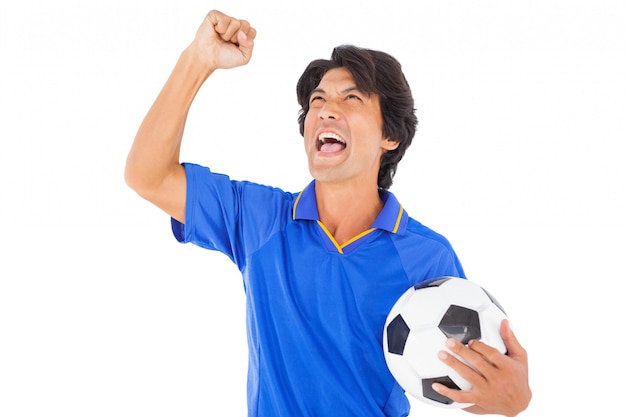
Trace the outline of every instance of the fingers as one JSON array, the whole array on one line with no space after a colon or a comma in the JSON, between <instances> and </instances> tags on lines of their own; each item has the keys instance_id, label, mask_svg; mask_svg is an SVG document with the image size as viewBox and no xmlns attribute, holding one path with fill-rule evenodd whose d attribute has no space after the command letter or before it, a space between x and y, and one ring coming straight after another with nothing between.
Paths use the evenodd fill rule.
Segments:
<instances>
[{"instance_id":1,"label":"fingers","mask_svg":"<svg viewBox=\"0 0 626 417\"><path fill-rule=\"evenodd\" d=\"M519 342L517 338L511 329L509 321L505 319L502 321L500 329L501 336L504 342L507 349L507 354L511 357L524 362L527 362L527 353L526 351Z\"/></svg>"},{"instance_id":2,"label":"fingers","mask_svg":"<svg viewBox=\"0 0 626 417\"><path fill-rule=\"evenodd\" d=\"M475 385L484 378L484 374L489 372L489 366L491 366L480 353L474 351L469 347L453 339L446 340L446 347L454 354L444 351L439 352L439 357L444 363L457 371L457 373L471 384Z\"/></svg>"},{"instance_id":3,"label":"fingers","mask_svg":"<svg viewBox=\"0 0 626 417\"><path fill-rule=\"evenodd\" d=\"M228 16L221 12L216 10L213 10L208 13L207 18L213 25L216 33L226 42L230 42L235 44L239 44L240 31L243 34L245 39L252 41L256 35L256 30L250 26L250 24L247 20L238 19Z\"/></svg>"},{"instance_id":4,"label":"fingers","mask_svg":"<svg viewBox=\"0 0 626 417\"><path fill-rule=\"evenodd\" d=\"M214 70L219 68L224 69L232 68L247 64L251 59L256 31L247 20L233 18L217 10L211 10L207 15L197 31L196 36L190 47L194 57L199 58L205 67Z\"/></svg>"},{"instance_id":5,"label":"fingers","mask_svg":"<svg viewBox=\"0 0 626 417\"><path fill-rule=\"evenodd\" d=\"M249 61L251 57L254 44L253 40L256 34L256 32L253 28L249 28L247 32L242 30L238 31L237 36L237 43L241 52L244 57L246 61Z\"/></svg>"},{"instance_id":6,"label":"fingers","mask_svg":"<svg viewBox=\"0 0 626 417\"><path fill-rule=\"evenodd\" d=\"M494 368L501 368L506 366L508 361L512 359L527 363L526 351L517 340L510 327L508 320L502 320L500 331L508 353L504 356L501 351L478 340L473 340L466 346L453 339L447 340L446 345L450 351L462 358L476 371L486 375Z\"/></svg>"},{"instance_id":7,"label":"fingers","mask_svg":"<svg viewBox=\"0 0 626 417\"><path fill-rule=\"evenodd\" d=\"M464 391L448 387L440 383L433 383L432 388L439 394L444 396L457 403L462 404L472 404L475 400L471 391Z\"/></svg>"},{"instance_id":8,"label":"fingers","mask_svg":"<svg viewBox=\"0 0 626 417\"><path fill-rule=\"evenodd\" d=\"M433 384L434 390L456 402L476 404L467 411L485 414L516 415L527 407L532 397L532 393L528 383L528 366L526 350L519 344L506 319L501 325L501 333L508 351L507 355L479 340L474 340L465 345L453 339L448 339L445 346L449 351L441 351L438 356L444 363L454 369L459 375L470 383L472 388L466 391L452 390L442 385Z\"/></svg>"}]
</instances>

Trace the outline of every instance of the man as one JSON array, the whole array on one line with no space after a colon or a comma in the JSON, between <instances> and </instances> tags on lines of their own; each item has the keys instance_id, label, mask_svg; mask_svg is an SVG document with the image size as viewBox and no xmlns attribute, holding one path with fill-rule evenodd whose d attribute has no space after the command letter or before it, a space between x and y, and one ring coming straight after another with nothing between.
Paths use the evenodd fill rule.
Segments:
<instances>
[{"instance_id":1,"label":"man","mask_svg":"<svg viewBox=\"0 0 626 417\"><path fill-rule=\"evenodd\" d=\"M224 252L242 271L246 295L248 345L249 349L248 404L249 416L406 416L409 412L409 401L386 367L381 346L384 321L394 302L406 289L420 281L446 275L464 276L462 267L446 239L412 219L388 190L398 163L412 139L417 122L409 87L396 60L385 53L348 46L336 48L331 59L312 61L297 83L298 99L302 108L299 121L313 181L298 194L252 183L235 181L199 165L179 163L179 151L188 110L201 85L215 71L247 64L251 57L256 31L249 23L213 10L206 17L189 47L182 53L172 73L140 127L128 157L125 176L129 186L171 216L174 235L181 241ZM524 410L531 399L526 353L504 321L500 329L508 350L508 356L478 341L466 346L450 339L448 348L473 366L469 367L442 349L440 358L474 385L470 391L456 391L437 384L434 389L455 401L475 404L465 410L475 413L513 416Z\"/></svg>"}]
</instances>

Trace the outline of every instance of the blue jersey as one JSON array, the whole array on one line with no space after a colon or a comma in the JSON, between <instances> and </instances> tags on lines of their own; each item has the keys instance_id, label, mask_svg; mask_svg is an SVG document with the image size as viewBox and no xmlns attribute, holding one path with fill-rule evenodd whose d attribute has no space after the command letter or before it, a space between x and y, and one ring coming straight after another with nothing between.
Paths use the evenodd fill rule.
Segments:
<instances>
[{"instance_id":1,"label":"blue jersey","mask_svg":"<svg viewBox=\"0 0 626 417\"><path fill-rule=\"evenodd\" d=\"M176 239L225 253L237 265L243 276L246 299L246 317L249 354L248 387L248 415L256 417L383 416L406 416L410 412L408 399L387 368L382 347L383 328L388 313L395 302L410 286L427 279L443 276L463 276L463 270L452 248L445 238L410 218L391 192L381 194L384 207L370 229L342 245L338 244L319 220L315 196L315 180L298 194L248 182L233 181L227 176L211 173L208 168L186 163L187 195L185 224L171 220Z\"/></svg>"}]
</instances>

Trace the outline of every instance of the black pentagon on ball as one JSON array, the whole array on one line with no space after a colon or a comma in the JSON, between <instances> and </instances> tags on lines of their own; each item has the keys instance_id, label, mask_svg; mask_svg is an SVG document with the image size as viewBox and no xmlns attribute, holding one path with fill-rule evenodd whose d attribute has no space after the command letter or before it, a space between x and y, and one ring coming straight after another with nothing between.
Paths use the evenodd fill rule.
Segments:
<instances>
[{"instance_id":1,"label":"black pentagon on ball","mask_svg":"<svg viewBox=\"0 0 626 417\"><path fill-rule=\"evenodd\" d=\"M453 381L447 376L441 376L443 377L430 378L426 378L422 380L422 389L424 397L437 402L444 404L452 404L453 402L451 399L438 393L432 388L432 384L436 382L441 384L449 388L460 390L457 384Z\"/></svg>"},{"instance_id":2,"label":"black pentagon on ball","mask_svg":"<svg viewBox=\"0 0 626 417\"><path fill-rule=\"evenodd\" d=\"M438 287L449 280L453 278L450 277L441 277L443 278L438 278L432 279L418 283L414 287L415 290L426 288L434 287Z\"/></svg>"},{"instance_id":3,"label":"black pentagon on ball","mask_svg":"<svg viewBox=\"0 0 626 417\"><path fill-rule=\"evenodd\" d=\"M491 301L497 307L506 315L506 312L500 303L485 289L481 287L481 288L485 293Z\"/></svg>"},{"instance_id":4,"label":"black pentagon on ball","mask_svg":"<svg viewBox=\"0 0 626 417\"><path fill-rule=\"evenodd\" d=\"M449 338L453 338L466 345L472 339L481 339L481 332L479 315L477 311L457 305L450 305L437 327Z\"/></svg>"},{"instance_id":5,"label":"black pentagon on ball","mask_svg":"<svg viewBox=\"0 0 626 417\"><path fill-rule=\"evenodd\" d=\"M400 314L398 314L389 324L387 328L387 336L388 352L395 354L402 355L404 351L404 349L410 330L408 326Z\"/></svg>"}]
</instances>

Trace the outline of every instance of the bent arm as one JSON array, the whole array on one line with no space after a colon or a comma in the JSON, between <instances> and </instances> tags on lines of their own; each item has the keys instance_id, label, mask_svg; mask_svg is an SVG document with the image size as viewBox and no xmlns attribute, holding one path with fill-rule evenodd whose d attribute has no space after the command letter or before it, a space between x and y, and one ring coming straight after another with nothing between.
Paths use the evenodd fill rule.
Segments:
<instances>
[{"instance_id":1,"label":"bent arm","mask_svg":"<svg viewBox=\"0 0 626 417\"><path fill-rule=\"evenodd\" d=\"M179 160L181 144L186 121L192 102L206 79L218 68L230 68L246 64L251 56L256 31L244 20L235 19L214 10L209 13L200 27L193 42L183 51L170 76L145 117L137 133L127 158L125 172L125 179L128 185L141 196L166 212L172 217L183 223L185 218L186 180L185 172Z\"/></svg>"},{"instance_id":2,"label":"bent arm","mask_svg":"<svg viewBox=\"0 0 626 417\"><path fill-rule=\"evenodd\" d=\"M180 148L187 116L192 102L204 81L211 73L202 68L194 58L191 51L187 49L181 55L169 78L145 117L137 133L127 159L125 177L127 184L141 196L154 204L179 221L184 222L186 190L186 179L184 169L179 162Z\"/></svg>"}]
</instances>

